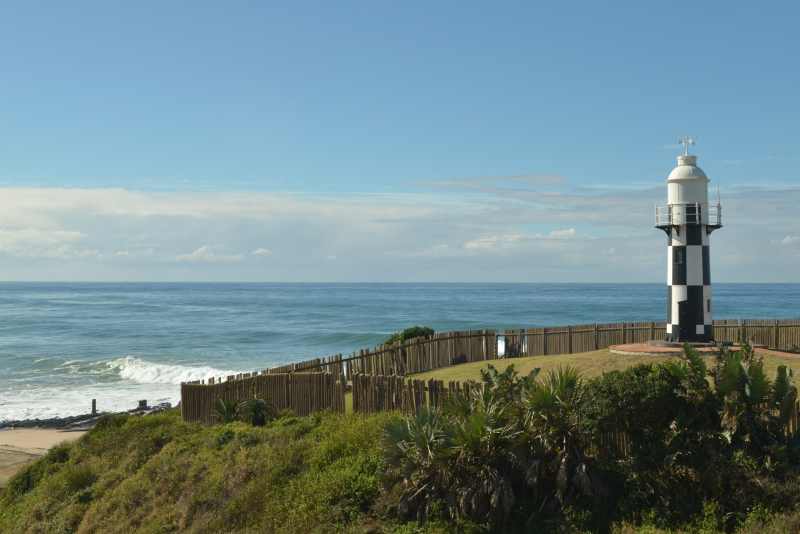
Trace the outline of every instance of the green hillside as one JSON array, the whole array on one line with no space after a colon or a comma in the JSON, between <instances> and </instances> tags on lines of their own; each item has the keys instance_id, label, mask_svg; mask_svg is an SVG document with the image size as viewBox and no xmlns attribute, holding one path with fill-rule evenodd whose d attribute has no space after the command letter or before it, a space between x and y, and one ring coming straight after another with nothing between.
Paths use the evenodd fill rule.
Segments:
<instances>
[{"instance_id":1,"label":"green hillside","mask_svg":"<svg viewBox=\"0 0 800 534\"><path fill-rule=\"evenodd\" d=\"M784 355L766 354L763 367L772 383L758 379L758 361L745 362L749 375L742 375L734 358L725 372L727 393L717 392L708 378L713 364L637 365L668 360L664 358L620 356L599 350L591 353L496 360L441 369L421 376L453 380L480 379L480 370L491 363L500 370L513 363L523 375L495 375L487 384L487 393L441 412L404 420L399 414L284 416L259 428L240 422L209 426L183 423L177 411L143 417L110 416L75 443L54 447L45 457L17 473L0 493L0 533L201 532L351 532L355 533L496 532L499 524L507 532L589 532L605 513L613 532L775 533L800 530L800 514L794 513L800 500L800 440L786 438L762 403L779 401L791 393L775 379L777 365L788 364L798 372L800 359ZM631 440L631 458L618 461L596 454L590 440L610 424L626 427ZM579 369L585 380L569 381L569 375L547 372L565 364ZM569 461L571 493L558 490L562 462ZM484 506L496 509L507 502L506 515L479 521ZM596 475L605 481L595 493L583 493ZM523 376L536 367L544 369L535 383ZM536 529L529 529L530 511L535 509ZM490 483L498 488L481 497ZM758 389L761 396L746 401Z\"/></svg>"},{"instance_id":2,"label":"green hillside","mask_svg":"<svg viewBox=\"0 0 800 534\"><path fill-rule=\"evenodd\" d=\"M281 419L267 427L255 428L240 422L206 428L183 423L176 411L165 415L109 418L74 444L59 446L13 478L0 499L0 533L44 532L227 532L231 531L282 532L363 531L378 520L373 517L380 488L381 458L380 444L383 427L391 415L364 417L327 414L315 417Z\"/></svg>"}]
</instances>

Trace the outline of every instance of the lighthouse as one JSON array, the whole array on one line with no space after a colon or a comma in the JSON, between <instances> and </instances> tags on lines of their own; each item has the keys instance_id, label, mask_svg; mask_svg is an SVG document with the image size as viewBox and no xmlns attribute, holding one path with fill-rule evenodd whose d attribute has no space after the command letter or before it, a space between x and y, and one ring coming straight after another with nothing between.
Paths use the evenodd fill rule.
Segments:
<instances>
[{"instance_id":1,"label":"lighthouse","mask_svg":"<svg viewBox=\"0 0 800 534\"><path fill-rule=\"evenodd\" d=\"M669 174L667 180L667 206L656 206L656 226L667 234L667 302L666 341L680 343L707 343L713 341L712 300L710 266L710 234L721 226L721 206L718 199L712 206L708 200L708 177L697 165L697 155L689 155L689 147L695 143L689 136L680 139L684 152L677 157L677 165Z\"/></svg>"}]
</instances>

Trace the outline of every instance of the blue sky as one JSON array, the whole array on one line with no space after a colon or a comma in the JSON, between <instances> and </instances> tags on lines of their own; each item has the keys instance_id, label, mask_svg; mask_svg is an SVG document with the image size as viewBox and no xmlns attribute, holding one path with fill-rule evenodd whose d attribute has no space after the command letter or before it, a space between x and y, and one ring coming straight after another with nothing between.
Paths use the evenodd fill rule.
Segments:
<instances>
[{"instance_id":1,"label":"blue sky","mask_svg":"<svg viewBox=\"0 0 800 534\"><path fill-rule=\"evenodd\" d=\"M652 205L665 197L663 179L673 165L677 135L696 135L701 165L723 192L728 226L715 235L714 277L729 281L799 281L800 227L797 216L800 133L798 8L791 4L708 2L553 3L383 2L193 2L11 2L0 5L0 195L0 256L0 277L7 279L411 280L508 281L662 281L663 240L651 226ZM752 259L755 252L771 256L769 270Z\"/></svg>"}]
</instances>

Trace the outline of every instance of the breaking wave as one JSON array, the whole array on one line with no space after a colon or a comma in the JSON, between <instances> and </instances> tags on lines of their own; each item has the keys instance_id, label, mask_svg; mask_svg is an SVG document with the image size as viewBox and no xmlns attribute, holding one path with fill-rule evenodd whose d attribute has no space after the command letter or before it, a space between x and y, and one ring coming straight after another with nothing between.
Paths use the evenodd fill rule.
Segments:
<instances>
[{"instance_id":1,"label":"breaking wave","mask_svg":"<svg viewBox=\"0 0 800 534\"><path fill-rule=\"evenodd\" d=\"M173 384L178 385L183 382L206 379L214 377L222 377L236 373L236 371L218 369L208 366L187 366L170 364L154 363L136 357L126 356L106 363L109 369L117 372L120 378L142 384Z\"/></svg>"}]
</instances>

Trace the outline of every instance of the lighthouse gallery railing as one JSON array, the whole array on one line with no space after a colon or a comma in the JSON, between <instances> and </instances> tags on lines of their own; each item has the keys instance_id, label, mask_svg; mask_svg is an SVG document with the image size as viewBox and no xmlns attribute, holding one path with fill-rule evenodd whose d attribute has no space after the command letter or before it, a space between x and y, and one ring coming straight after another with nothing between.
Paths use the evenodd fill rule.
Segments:
<instances>
[{"instance_id":1,"label":"lighthouse gallery railing","mask_svg":"<svg viewBox=\"0 0 800 534\"><path fill-rule=\"evenodd\" d=\"M689 203L685 204L673 204L655 207L655 227L674 226L688 224L706 224L710 226L718 227L722 226L722 211L721 204L709 205L698 203ZM703 218L703 211L707 210L707 223Z\"/></svg>"}]
</instances>

